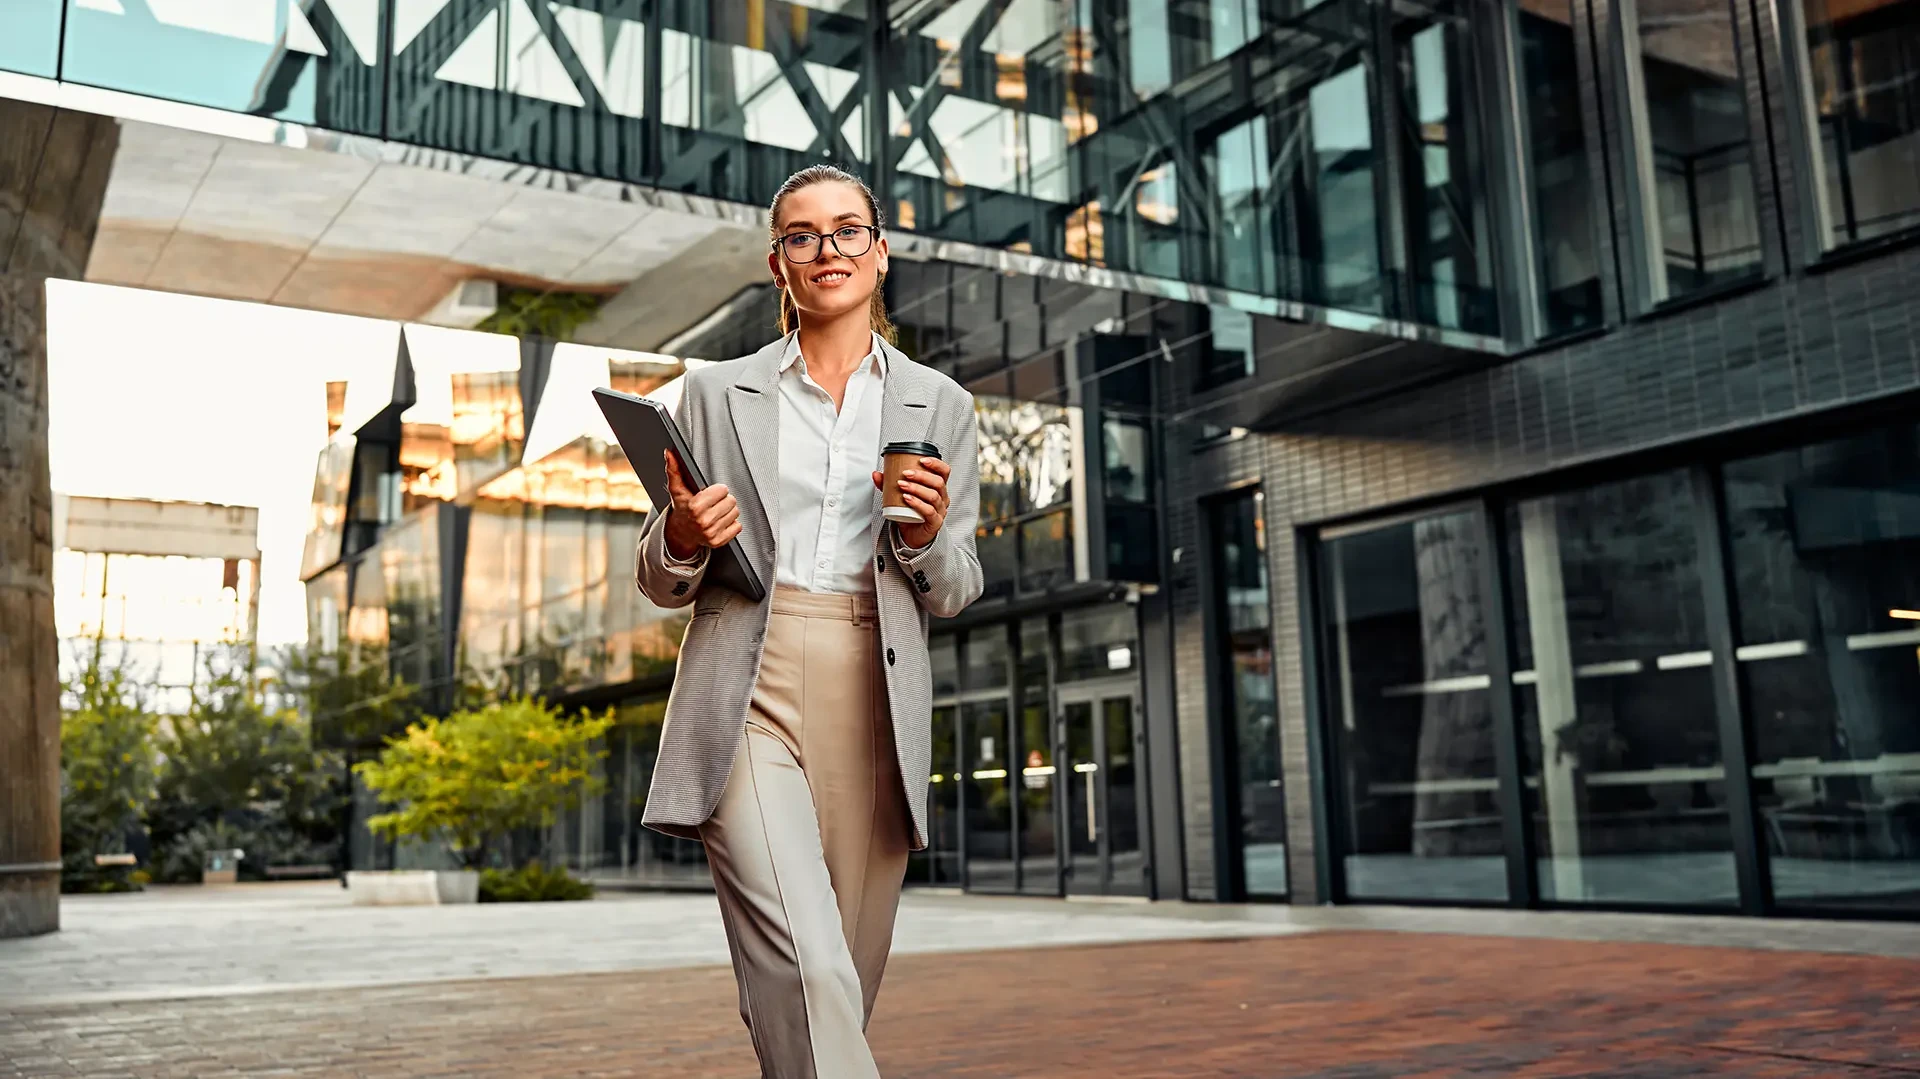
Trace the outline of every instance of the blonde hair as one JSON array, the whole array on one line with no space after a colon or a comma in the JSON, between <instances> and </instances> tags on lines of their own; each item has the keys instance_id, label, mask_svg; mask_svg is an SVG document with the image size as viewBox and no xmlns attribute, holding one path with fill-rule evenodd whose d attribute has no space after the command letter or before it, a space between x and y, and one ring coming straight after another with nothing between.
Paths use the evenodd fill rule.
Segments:
<instances>
[{"instance_id":1,"label":"blonde hair","mask_svg":"<svg viewBox=\"0 0 1920 1079\"><path fill-rule=\"evenodd\" d=\"M779 240L777 218L780 206L788 195L816 184L832 182L848 184L856 188L867 203L875 227L884 232L885 223L880 204L871 189L856 176L830 164L818 164L802 169L789 177L774 196L768 211L769 240ZM877 276L875 288L870 299L869 316L873 331L889 344L896 343L897 331L886 311L883 292L885 274L883 270ZM780 292L778 323L782 335L793 333L798 328L798 310L790 289L782 287Z\"/></svg>"}]
</instances>

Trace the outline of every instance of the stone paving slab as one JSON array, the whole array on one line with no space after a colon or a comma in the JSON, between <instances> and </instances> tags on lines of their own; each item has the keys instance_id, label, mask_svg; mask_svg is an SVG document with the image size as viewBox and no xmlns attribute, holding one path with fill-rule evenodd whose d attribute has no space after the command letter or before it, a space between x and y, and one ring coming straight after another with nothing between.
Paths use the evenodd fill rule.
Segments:
<instances>
[{"instance_id":1,"label":"stone paving slab","mask_svg":"<svg viewBox=\"0 0 1920 1079\"><path fill-rule=\"evenodd\" d=\"M723 965L729 962L722 925L713 894L612 893L597 902L429 907L355 907L336 883L152 889L133 895L67 897L61 933L0 943L0 1006L65 1001L103 1001L467 979ZM1255 924L1154 914L1150 904L1023 902L908 894L903 904L895 945L898 953L1294 933L1307 929L1284 920Z\"/></svg>"},{"instance_id":2,"label":"stone paving slab","mask_svg":"<svg viewBox=\"0 0 1920 1079\"><path fill-rule=\"evenodd\" d=\"M1413 1079L1446 1076L1810 1079L1920 1075L1920 963L1904 959L1705 947L1333 931L1243 940L1198 940L900 956L891 969L870 1034L888 1079L1012 1079L1085 1076L1101 1079ZM151 1079L273 1076L450 1077L672 1076L678 1079L743 1079L756 1074L728 969L702 967L175 1000L0 1008L0 1079Z\"/></svg>"}]
</instances>

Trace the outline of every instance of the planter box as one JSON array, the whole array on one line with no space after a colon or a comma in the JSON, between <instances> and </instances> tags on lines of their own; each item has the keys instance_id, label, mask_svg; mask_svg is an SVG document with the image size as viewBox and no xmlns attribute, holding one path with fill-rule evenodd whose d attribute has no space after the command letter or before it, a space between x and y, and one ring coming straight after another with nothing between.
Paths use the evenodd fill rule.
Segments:
<instances>
[{"instance_id":1,"label":"planter box","mask_svg":"<svg viewBox=\"0 0 1920 1079\"><path fill-rule=\"evenodd\" d=\"M478 901L479 874L472 871L352 871L347 874L347 884L352 903L356 905L427 905L472 904Z\"/></svg>"}]
</instances>

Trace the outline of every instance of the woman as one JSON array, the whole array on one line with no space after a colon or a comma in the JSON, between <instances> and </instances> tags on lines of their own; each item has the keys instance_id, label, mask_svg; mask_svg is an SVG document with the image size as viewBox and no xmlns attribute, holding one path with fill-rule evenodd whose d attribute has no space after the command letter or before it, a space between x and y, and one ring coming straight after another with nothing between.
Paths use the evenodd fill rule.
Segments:
<instances>
[{"instance_id":1,"label":"woman","mask_svg":"<svg viewBox=\"0 0 1920 1079\"><path fill-rule=\"evenodd\" d=\"M970 394L895 350L880 293L889 258L878 202L860 180L826 165L792 175L771 204L769 269L780 294L780 338L754 355L688 373L676 421L710 483L693 493L667 454L671 506L650 519L638 545L637 578L641 592L661 607L692 605L643 823L704 842L733 958L741 1009L766 1078L851 1079L879 1076L864 1036L886 961L908 852L926 846L926 799L931 750L927 617L956 615L982 592L974 539L978 507L977 435ZM737 537L771 594L759 603L717 585L702 587L709 550ZM913 461L898 485L918 524L882 519L882 447L897 442L931 442L941 453Z\"/></svg>"}]
</instances>

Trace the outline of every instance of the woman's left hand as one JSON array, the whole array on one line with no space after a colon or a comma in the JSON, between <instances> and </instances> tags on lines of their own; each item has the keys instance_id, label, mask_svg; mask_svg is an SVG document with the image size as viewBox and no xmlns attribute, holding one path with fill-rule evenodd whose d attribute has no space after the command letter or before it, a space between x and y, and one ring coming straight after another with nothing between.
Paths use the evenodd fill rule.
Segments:
<instances>
[{"instance_id":1,"label":"woman's left hand","mask_svg":"<svg viewBox=\"0 0 1920 1079\"><path fill-rule=\"evenodd\" d=\"M902 543L911 548L923 548L929 546L940 531L950 503L946 486L951 467L939 458L921 457L916 468L903 472L900 487L902 500L925 519L919 524L897 523L898 534ZM872 474L876 488L883 488L885 474L875 470Z\"/></svg>"}]
</instances>

